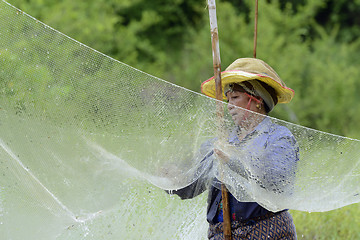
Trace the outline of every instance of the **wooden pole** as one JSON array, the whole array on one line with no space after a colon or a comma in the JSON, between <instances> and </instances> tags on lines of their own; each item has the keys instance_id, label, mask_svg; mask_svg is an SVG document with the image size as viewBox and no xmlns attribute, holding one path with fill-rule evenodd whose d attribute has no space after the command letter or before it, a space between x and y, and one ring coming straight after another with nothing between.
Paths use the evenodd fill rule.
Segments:
<instances>
[{"instance_id":1,"label":"wooden pole","mask_svg":"<svg viewBox=\"0 0 360 240\"><path fill-rule=\"evenodd\" d=\"M210 22L211 34L212 47L213 63L214 71L215 85L216 99L218 100L216 104L216 111L218 126L219 137L222 141L224 138L222 129L224 125L223 95L222 91L221 76L221 68L220 53L219 42L217 21L216 14L216 7L215 0L208 0L208 5ZM224 236L225 240L231 240L231 226L229 206L228 193L226 187L222 182L221 188L222 196L223 218L223 222Z\"/></svg>"},{"instance_id":2,"label":"wooden pole","mask_svg":"<svg viewBox=\"0 0 360 240\"><path fill-rule=\"evenodd\" d=\"M253 57L256 58L256 54L257 40L257 34L258 18L258 0L255 0L255 20L254 35L254 44Z\"/></svg>"}]
</instances>

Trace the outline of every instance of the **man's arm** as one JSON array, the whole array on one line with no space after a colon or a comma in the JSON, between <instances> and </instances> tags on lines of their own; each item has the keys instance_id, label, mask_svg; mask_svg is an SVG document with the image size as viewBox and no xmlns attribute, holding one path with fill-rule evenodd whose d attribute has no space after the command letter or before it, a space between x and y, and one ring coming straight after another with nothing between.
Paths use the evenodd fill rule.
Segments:
<instances>
[{"instance_id":1,"label":"man's arm","mask_svg":"<svg viewBox=\"0 0 360 240\"><path fill-rule=\"evenodd\" d=\"M299 159L299 149L295 139L289 131L289 134L281 134L270 137L264 150L261 161L263 166L263 174L258 175L259 179L259 183L263 187L270 191L278 193L289 192L293 188L295 180L295 174L297 162Z\"/></svg>"},{"instance_id":2,"label":"man's arm","mask_svg":"<svg viewBox=\"0 0 360 240\"><path fill-rule=\"evenodd\" d=\"M196 180L188 186L181 189L166 192L174 194L178 195L181 199L190 199L195 197L199 195L205 191L208 187L209 183L209 176L208 176L212 168L213 164L213 162L212 164L214 152L212 149L213 147L212 140L206 142L201 146L200 150L200 154L202 154L206 156L201 160L200 165L197 170L198 175Z\"/></svg>"}]
</instances>

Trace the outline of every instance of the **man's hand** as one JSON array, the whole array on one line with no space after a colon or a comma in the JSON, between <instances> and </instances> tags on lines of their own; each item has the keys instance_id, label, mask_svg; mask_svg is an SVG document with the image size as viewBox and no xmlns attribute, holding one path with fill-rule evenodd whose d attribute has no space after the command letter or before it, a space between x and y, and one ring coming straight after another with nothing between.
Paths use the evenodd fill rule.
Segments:
<instances>
[{"instance_id":1,"label":"man's hand","mask_svg":"<svg viewBox=\"0 0 360 240\"><path fill-rule=\"evenodd\" d=\"M223 163L227 163L231 160L230 159L229 155L228 155L222 151L216 148L214 150L215 157L221 161Z\"/></svg>"}]
</instances>

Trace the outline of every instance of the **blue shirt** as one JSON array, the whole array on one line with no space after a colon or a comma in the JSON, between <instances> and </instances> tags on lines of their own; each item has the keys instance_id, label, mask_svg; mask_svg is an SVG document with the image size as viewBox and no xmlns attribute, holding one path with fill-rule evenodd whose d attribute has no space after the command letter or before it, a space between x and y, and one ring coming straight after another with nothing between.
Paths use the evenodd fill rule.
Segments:
<instances>
[{"instance_id":1,"label":"blue shirt","mask_svg":"<svg viewBox=\"0 0 360 240\"><path fill-rule=\"evenodd\" d=\"M239 174L245 177L255 177L258 185L266 190L278 193L285 191L285 188L291 188L295 175L296 162L298 161L298 154L299 150L295 139L290 131L285 127L273 123L267 116L256 128L243 139L239 140L236 129L229 135L229 143L237 147L242 150L241 155L242 160L248 162L255 171L249 175L239 162L234 159L230 159L229 164L234 167ZM229 203L231 220L245 221L252 218L262 216L270 212L255 202L243 202L239 201L229 192ZM222 217L220 181L215 178L209 188L207 218L208 222L212 224L222 221ZM206 183L206 174L212 169L212 164L203 164L209 167L208 171L204 171L204 175L192 184L185 188L173 192L178 195L183 199L194 197L206 190L208 187ZM205 157L202 162L212 161L213 149ZM205 143L205 145L211 145L211 143Z\"/></svg>"}]
</instances>

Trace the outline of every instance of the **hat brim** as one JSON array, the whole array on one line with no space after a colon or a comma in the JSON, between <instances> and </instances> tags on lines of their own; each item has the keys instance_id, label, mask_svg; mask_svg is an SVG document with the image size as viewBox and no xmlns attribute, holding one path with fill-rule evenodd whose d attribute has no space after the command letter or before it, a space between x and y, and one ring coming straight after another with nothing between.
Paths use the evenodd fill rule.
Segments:
<instances>
[{"instance_id":1,"label":"hat brim","mask_svg":"<svg viewBox=\"0 0 360 240\"><path fill-rule=\"evenodd\" d=\"M236 70L233 71L223 71L221 74L222 90L227 85L233 83L238 83L246 81L255 79L263 82L267 84L272 87L275 91L277 95L278 99L278 103L286 103L290 102L294 95L294 90L285 86L282 86L280 83L266 75L257 74ZM215 91L215 78L214 76L209 79L203 82L201 86L201 91L206 95L213 98L216 98ZM223 100L227 99L223 92Z\"/></svg>"}]
</instances>

